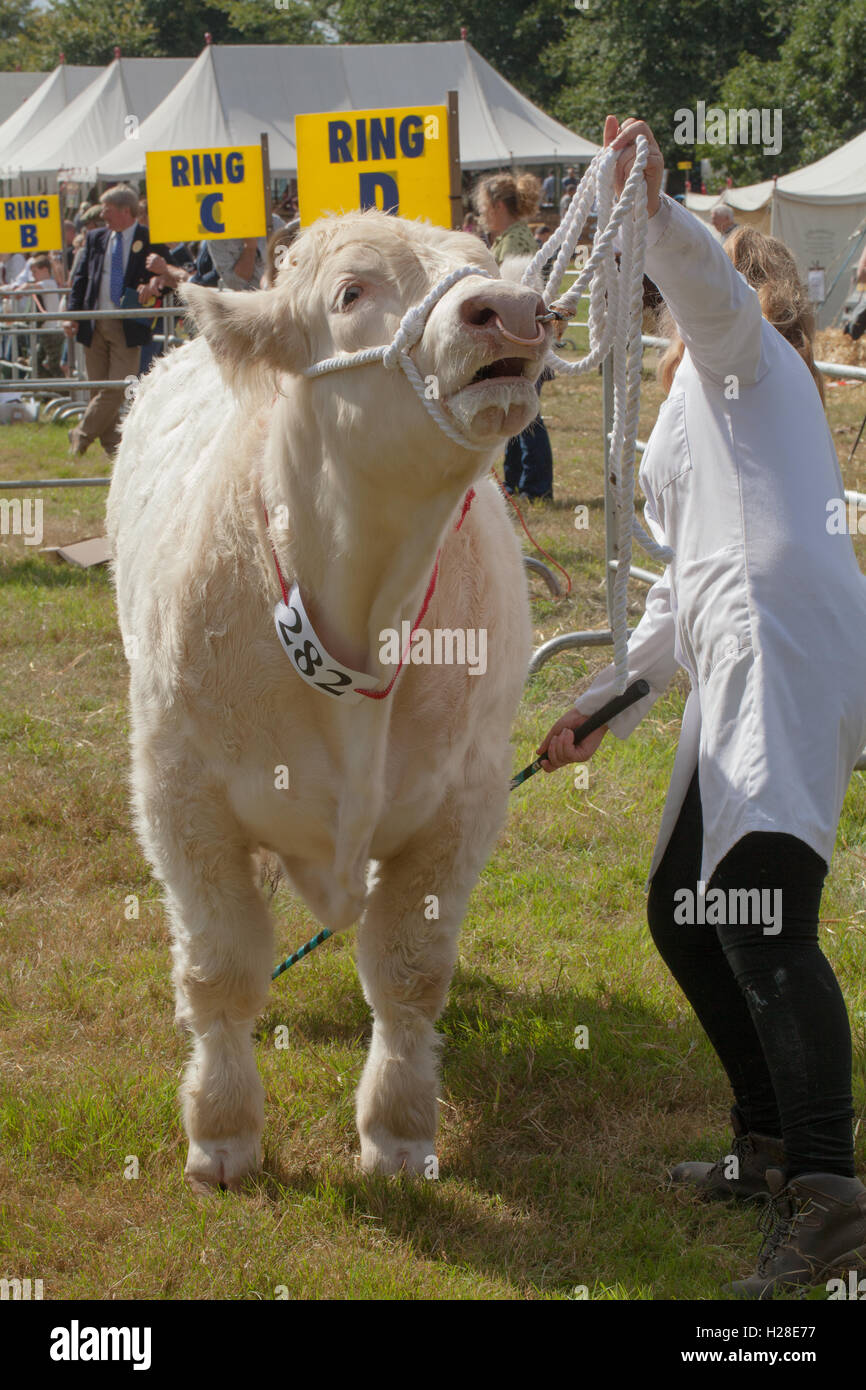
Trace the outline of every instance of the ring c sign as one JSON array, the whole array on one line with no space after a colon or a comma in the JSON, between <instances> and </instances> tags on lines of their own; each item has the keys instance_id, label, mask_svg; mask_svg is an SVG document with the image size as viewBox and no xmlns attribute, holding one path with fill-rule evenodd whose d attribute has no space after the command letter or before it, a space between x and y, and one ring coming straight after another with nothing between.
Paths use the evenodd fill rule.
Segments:
<instances>
[{"instance_id":1,"label":"ring c sign","mask_svg":"<svg viewBox=\"0 0 866 1390\"><path fill-rule=\"evenodd\" d=\"M254 145L217 148L148 152L146 156L147 196L151 239L155 241L167 241L258 238L266 235L264 190L261 146Z\"/></svg>"},{"instance_id":2,"label":"ring c sign","mask_svg":"<svg viewBox=\"0 0 866 1390\"><path fill-rule=\"evenodd\" d=\"M58 195L38 195L6 197L0 198L0 253L20 252L29 253L62 250L63 244Z\"/></svg>"},{"instance_id":3,"label":"ring c sign","mask_svg":"<svg viewBox=\"0 0 866 1390\"><path fill-rule=\"evenodd\" d=\"M340 213L373 207L407 218L428 217L433 224L451 228L448 110L444 105L391 109L348 111L298 115L295 119L300 220L304 227L326 213Z\"/></svg>"}]
</instances>

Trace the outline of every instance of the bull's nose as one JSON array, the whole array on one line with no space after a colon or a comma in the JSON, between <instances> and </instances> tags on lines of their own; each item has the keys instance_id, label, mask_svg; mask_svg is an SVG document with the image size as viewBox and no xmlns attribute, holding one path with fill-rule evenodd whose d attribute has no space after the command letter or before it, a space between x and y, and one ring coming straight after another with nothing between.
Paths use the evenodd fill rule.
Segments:
<instances>
[{"instance_id":1,"label":"bull's nose","mask_svg":"<svg viewBox=\"0 0 866 1390\"><path fill-rule=\"evenodd\" d=\"M544 335L544 327L536 320L547 311L541 295L528 290L520 290L513 286L492 285L464 299L460 307L461 324L472 329L497 330L511 340L533 345L540 342Z\"/></svg>"}]
</instances>

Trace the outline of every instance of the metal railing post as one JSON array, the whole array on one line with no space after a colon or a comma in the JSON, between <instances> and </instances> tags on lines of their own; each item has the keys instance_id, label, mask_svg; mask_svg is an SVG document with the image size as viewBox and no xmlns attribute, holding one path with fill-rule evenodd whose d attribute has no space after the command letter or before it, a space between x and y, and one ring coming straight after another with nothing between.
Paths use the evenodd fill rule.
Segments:
<instances>
[{"instance_id":1,"label":"metal railing post","mask_svg":"<svg viewBox=\"0 0 866 1390\"><path fill-rule=\"evenodd\" d=\"M612 361L609 353L604 360L602 368L603 402L604 496L606 609L609 629L613 628L613 598L615 569L611 563L617 561L616 522L616 507L610 475L610 453L614 408L614 387Z\"/></svg>"}]
</instances>

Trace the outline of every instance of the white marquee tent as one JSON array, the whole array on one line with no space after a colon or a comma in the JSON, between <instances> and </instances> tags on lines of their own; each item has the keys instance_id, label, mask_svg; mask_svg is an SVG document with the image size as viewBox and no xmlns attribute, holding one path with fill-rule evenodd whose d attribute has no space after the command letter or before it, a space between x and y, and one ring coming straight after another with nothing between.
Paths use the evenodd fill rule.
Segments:
<instances>
[{"instance_id":1,"label":"white marquee tent","mask_svg":"<svg viewBox=\"0 0 866 1390\"><path fill-rule=\"evenodd\" d=\"M3 71L0 75L0 123L5 122L30 96L38 88L45 78L45 74L40 72Z\"/></svg>"},{"instance_id":2,"label":"white marquee tent","mask_svg":"<svg viewBox=\"0 0 866 1390\"><path fill-rule=\"evenodd\" d=\"M695 201L701 195L687 195L687 205L702 216L719 200L726 203L745 220L754 221L758 215L769 216L769 230L787 244L795 255L802 277L815 266L824 270L826 297L818 312L819 327L825 327L834 321L850 288L851 274L866 238L866 131L812 164L774 180L726 190L718 199L709 198L706 210Z\"/></svg>"},{"instance_id":3,"label":"white marquee tent","mask_svg":"<svg viewBox=\"0 0 866 1390\"><path fill-rule=\"evenodd\" d=\"M261 132L268 134L271 174L292 177L297 167L293 117L298 113L444 103L447 90L458 90L462 167L472 169L511 164L543 164L588 161L599 148L552 119L511 86L467 42L451 42L383 45L207 46L188 73L142 125L138 141L121 141L97 162L103 178L143 176L146 151L258 143Z\"/></svg>"},{"instance_id":4,"label":"white marquee tent","mask_svg":"<svg viewBox=\"0 0 866 1390\"><path fill-rule=\"evenodd\" d=\"M96 76L85 89L26 143L16 147L7 165L0 150L1 173L8 177L55 177L59 175L88 181L95 180L97 159L119 141L135 143L135 132L191 67L193 59L151 58L117 58ZM135 126L128 121L135 116Z\"/></svg>"},{"instance_id":5,"label":"white marquee tent","mask_svg":"<svg viewBox=\"0 0 866 1390\"><path fill-rule=\"evenodd\" d=\"M6 168L13 163L15 151L23 147L36 136L86 88L104 70L100 67L68 65L61 63L51 73L26 74L39 80L36 87L22 104L0 124L0 177L4 176ZM5 73L2 78L4 85L10 75Z\"/></svg>"}]
</instances>

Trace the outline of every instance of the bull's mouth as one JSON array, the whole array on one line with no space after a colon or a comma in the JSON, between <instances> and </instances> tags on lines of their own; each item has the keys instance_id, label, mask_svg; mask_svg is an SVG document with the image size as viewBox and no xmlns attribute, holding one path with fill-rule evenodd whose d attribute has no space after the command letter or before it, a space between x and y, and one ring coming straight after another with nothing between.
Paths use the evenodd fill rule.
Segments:
<instances>
[{"instance_id":1,"label":"bull's mouth","mask_svg":"<svg viewBox=\"0 0 866 1390\"><path fill-rule=\"evenodd\" d=\"M527 370L528 363L526 358L514 357L505 357L496 360L480 368L474 375L468 384L471 385L486 381L502 379L526 379L528 375Z\"/></svg>"}]
</instances>

